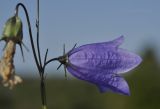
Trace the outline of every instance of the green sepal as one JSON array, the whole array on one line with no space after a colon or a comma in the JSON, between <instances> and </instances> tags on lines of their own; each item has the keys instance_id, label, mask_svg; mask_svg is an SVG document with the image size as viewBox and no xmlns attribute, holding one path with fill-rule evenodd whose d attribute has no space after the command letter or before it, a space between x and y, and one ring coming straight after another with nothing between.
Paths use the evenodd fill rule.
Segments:
<instances>
[{"instance_id":1,"label":"green sepal","mask_svg":"<svg viewBox=\"0 0 160 109\"><path fill-rule=\"evenodd\" d=\"M12 16L14 17L9 18L6 23L5 22L4 29L2 34L2 38L0 40L6 40L4 41L12 40L16 43L20 43L18 44L22 43L23 33L23 27L21 19L17 16Z\"/></svg>"}]
</instances>

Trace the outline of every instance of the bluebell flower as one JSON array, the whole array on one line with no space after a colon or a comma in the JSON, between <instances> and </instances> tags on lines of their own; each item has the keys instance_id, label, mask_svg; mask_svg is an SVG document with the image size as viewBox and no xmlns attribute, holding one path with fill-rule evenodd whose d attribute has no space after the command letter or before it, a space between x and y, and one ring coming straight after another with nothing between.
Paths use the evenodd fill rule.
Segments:
<instances>
[{"instance_id":1,"label":"bluebell flower","mask_svg":"<svg viewBox=\"0 0 160 109\"><path fill-rule=\"evenodd\" d=\"M141 57L133 53L118 47L124 42L124 37L122 36L112 41L106 42L89 44L78 47L73 49L63 56L59 57L58 61L59 60L71 74L81 80L83 80L96 85L102 93L103 92L110 91L110 90L114 92L126 95L130 95L130 92L129 87L127 83L123 77L120 75L133 69L138 66L141 62L142 61Z\"/></svg>"}]
</instances>

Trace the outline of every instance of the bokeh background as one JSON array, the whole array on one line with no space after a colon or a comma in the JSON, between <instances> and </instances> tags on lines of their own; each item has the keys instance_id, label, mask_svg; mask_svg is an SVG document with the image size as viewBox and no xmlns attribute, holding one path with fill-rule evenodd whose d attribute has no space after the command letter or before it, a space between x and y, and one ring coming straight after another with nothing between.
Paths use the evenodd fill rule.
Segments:
<instances>
[{"instance_id":1,"label":"bokeh background","mask_svg":"<svg viewBox=\"0 0 160 109\"><path fill-rule=\"evenodd\" d=\"M46 48L49 48L49 54L48 59L62 54L62 46L65 42L67 50L71 49L76 42L79 45L90 43L108 41L114 39L121 35L125 35L125 42L121 47L138 54L144 59L141 65L129 73L124 75L129 84L131 92L131 96L125 96L116 94L111 92L102 94L99 92L95 86L76 79L68 73L68 80L65 80L63 69L56 70L58 63L56 62L49 65L46 70L47 76L47 100L49 109L118 109L160 109L160 41L160 11L159 0L82 0L40 0L40 38L42 57L44 57ZM32 54L26 22L25 16L23 10L20 10L20 16L23 22L24 28L24 37L23 41L31 51L29 52L25 52L25 63L22 62L20 49L17 47L15 58L16 73L23 77L24 82L12 90L7 89L0 85L0 109L37 109L41 107L41 103L39 83L39 78ZM7 19L13 15L15 7L18 2L21 2L25 4L29 13L33 31L34 37L36 37L35 25L36 19L36 0L0 0L0 31L2 34L3 26ZM0 57L3 53L2 49L5 43L1 41L0 46Z\"/></svg>"}]
</instances>

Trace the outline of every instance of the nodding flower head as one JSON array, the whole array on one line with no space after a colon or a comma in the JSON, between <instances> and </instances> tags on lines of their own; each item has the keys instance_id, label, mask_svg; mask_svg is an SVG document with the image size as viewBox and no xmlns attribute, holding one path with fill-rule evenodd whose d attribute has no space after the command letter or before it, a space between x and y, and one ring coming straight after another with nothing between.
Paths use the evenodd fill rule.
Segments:
<instances>
[{"instance_id":1,"label":"nodding flower head","mask_svg":"<svg viewBox=\"0 0 160 109\"><path fill-rule=\"evenodd\" d=\"M22 46L23 45L27 51L29 51L27 47L26 47L22 41L23 37L23 25L21 19L16 15L12 17L7 20L4 26L4 28L1 39L0 40L0 41L4 40L6 42L6 46L7 44L10 40L14 42L14 43L19 45L20 47L23 59L24 62L24 56Z\"/></svg>"},{"instance_id":2,"label":"nodding flower head","mask_svg":"<svg viewBox=\"0 0 160 109\"><path fill-rule=\"evenodd\" d=\"M4 30L3 31L1 40L4 40L8 42L9 40L13 40L14 42L19 44L22 43L23 33L23 29L22 31L23 28L21 19L17 16L12 16L14 17L9 18L5 24L4 26Z\"/></svg>"},{"instance_id":3,"label":"nodding flower head","mask_svg":"<svg viewBox=\"0 0 160 109\"><path fill-rule=\"evenodd\" d=\"M23 52L21 44L23 44L24 45L22 41L23 36L22 23L21 19L16 15L8 19L4 26L4 29L2 35L2 39L1 37L0 41L3 40L7 43L6 44L4 48L4 53L0 61L0 74L2 77L3 78L3 82L4 86L8 86L8 87L12 88L17 84L22 82L22 79L18 76L15 74L14 60L14 56L16 48L16 44L19 44L21 49L23 60L24 60ZM25 45L24 47L27 49Z\"/></svg>"},{"instance_id":4,"label":"nodding flower head","mask_svg":"<svg viewBox=\"0 0 160 109\"><path fill-rule=\"evenodd\" d=\"M142 61L141 57L133 53L118 47L124 42L124 37L122 36L118 38L112 41L106 42L89 44L74 48L66 54L60 58L59 59L59 60L71 74L79 79L83 80L96 85L99 89L101 92L105 92L109 90L116 92L121 94L128 95L130 94L129 87L127 83L123 77L120 74L127 72L133 69L138 66L141 62Z\"/></svg>"}]
</instances>

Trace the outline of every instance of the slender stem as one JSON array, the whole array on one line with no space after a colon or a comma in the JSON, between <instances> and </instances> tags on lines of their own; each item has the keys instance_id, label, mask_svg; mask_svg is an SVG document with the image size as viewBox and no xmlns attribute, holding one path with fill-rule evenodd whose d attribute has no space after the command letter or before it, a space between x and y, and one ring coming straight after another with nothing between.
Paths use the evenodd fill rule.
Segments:
<instances>
[{"instance_id":1,"label":"slender stem","mask_svg":"<svg viewBox=\"0 0 160 109\"><path fill-rule=\"evenodd\" d=\"M40 47L39 44L40 46L39 41L39 0L37 0L37 18L36 22L37 32L37 45L38 55L40 67L42 68L41 55L40 51ZM43 71L42 73L44 73Z\"/></svg>"},{"instance_id":2,"label":"slender stem","mask_svg":"<svg viewBox=\"0 0 160 109\"><path fill-rule=\"evenodd\" d=\"M41 76L41 80L40 87L41 95L42 105L42 109L47 109L46 93L45 81L44 74L44 70L46 70L42 68L41 56L40 52L39 39L39 0L37 0L37 18L36 22L37 32L37 46L38 54L39 62L41 70L40 74Z\"/></svg>"},{"instance_id":3,"label":"slender stem","mask_svg":"<svg viewBox=\"0 0 160 109\"><path fill-rule=\"evenodd\" d=\"M44 64L43 68L44 70L47 65L48 64L53 61L58 61L60 59L58 58L53 58L49 60L44 63Z\"/></svg>"},{"instance_id":4,"label":"slender stem","mask_svg":"<svg viewBox=\"0 0 160 109\"><path fill-rule=\"evenodd\" d=\"M42 104L42 109L47 109L46 95L45 80L44 75L44 71L45 67L42 67L41 60L40 52L39 43L39 0L37 0L37 8L38 6L37 11L37 18L38 16L36 24L37 30L37 43L38 55L38 59L37 56L34 43L33 39L31 26L28 13L26 8L22 3L18 3L16 6L16 11L15 15L18 16L19 7L21 6L24 10L27 20L28 26L30 37L32 49L34 57L39 73L41 79L40 88L41 92Z\"/></svg>"},{"instance_id":5,"label":"slender stem","mask_svg":"<svg viewBox=\"0 0 160 109\"><path fill-rule=\"evenodd\" d=\"M41 79L40 87L41 89L41 93L42 105L42 109L47 109L47 102L46 97L46 93L45 80L44 76L42 76ZM45 72L40 72L43 73Z\"/></svg>"},{"instance_id":6,"label":"slender stem","mask_svg":"<svg viewBox=\"0 0 160 109\"><path fill-rule=\"evenodd\" d=\"M40 73L40 69L41 69L38 61L37 56L35 49L34 43L33 39L31 26L28 13L26 8L22 3L18 3L16 6L16 11L15 15L18 16L19 7L21 6L24 10L26 17L28 25L29 33L31 42L32 50L36 64L37 67Z\"/></svg>"},{"instance_id":7,"label":"slender stem","mask_svg":"<svg viewBox=\"0 0 160 109\"><path fill-rule=\"evenodd\" d=\"M45 65L47 58L48 53L48 49L47 48L44 60L44 64L42 65Z\"/></svg>"}]
</instances>

